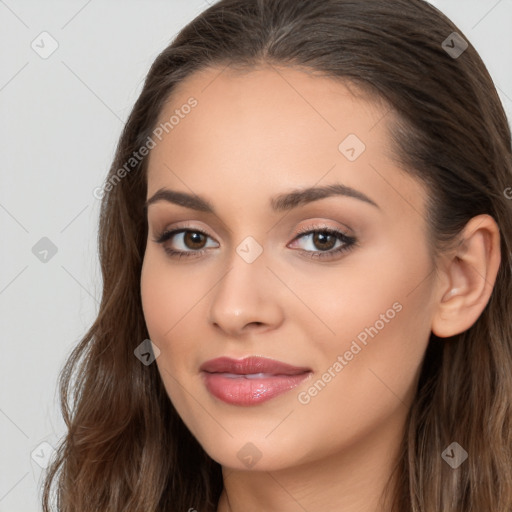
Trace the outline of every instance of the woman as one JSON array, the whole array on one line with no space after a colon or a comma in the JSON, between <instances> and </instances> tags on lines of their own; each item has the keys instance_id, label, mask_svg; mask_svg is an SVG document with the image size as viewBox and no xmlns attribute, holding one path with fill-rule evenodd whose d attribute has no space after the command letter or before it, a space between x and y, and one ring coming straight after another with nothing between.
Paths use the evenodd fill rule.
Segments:
<instances>
[{"instance_id":1,"label":"woman","mask_svg":"<svg viewBox=\"0 0 512 512\"><path fill-rule=\"evenodd\" d=\"M361 510L433 512L512 509L512 367L511 291L512 209L509 192L512 181L511 134L501 103L484 64L460 31L436 9L421 0L221 0L194 19L156 59L125 127L102 196L99 243L104 293L98 317L67 363L61 382L63 413L69 429L46 480L43 508L48 512L54 485L59 511L118 511Z\"/></svg>"}]
</instances>

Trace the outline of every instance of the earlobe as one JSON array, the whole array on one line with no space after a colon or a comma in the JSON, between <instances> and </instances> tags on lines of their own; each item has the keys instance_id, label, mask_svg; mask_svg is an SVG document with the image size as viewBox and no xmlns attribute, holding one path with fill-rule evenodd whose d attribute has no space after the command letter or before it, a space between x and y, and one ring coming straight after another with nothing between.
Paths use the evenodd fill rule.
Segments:
<instances>
[{"instance_id":1,"label":"earlobe","mask_svg":"<svg viewBox=\"0 0 512 512\"><path fill-rule=\"evenodd\" d=\"M439 286L438 300L432 320L432 332L439 337L448 337L456 335L469 329L477 320L485 308L490 298L495 282L501 261L499 229L494 219L489 215L484 214L472 218L466 225L461 235L461 243L454 253L446 260L442 272L444 281Z\"/></svg>"}]
</instances>

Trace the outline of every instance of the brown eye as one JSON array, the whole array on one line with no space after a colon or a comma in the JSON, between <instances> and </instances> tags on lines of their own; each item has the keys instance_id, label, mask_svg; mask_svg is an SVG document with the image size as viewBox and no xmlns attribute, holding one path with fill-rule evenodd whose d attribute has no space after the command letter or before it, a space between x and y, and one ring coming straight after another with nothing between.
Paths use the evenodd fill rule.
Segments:
<instances>
[{"instance_id":1,"label":"brown eye","mask_svg":"<svg viewBox=\"0 0 512 512\"><path fill-rule=\"evenodd\" d=\"M314 246L320 250L329 250L333 248L336 243L337 239L334 235L323 232L314 232L312 239Z\"/></svg>"},{"instance_id":2,"label":"brown eye","mask_svg":"<svg viewBox=\"0 0 512 512\"><path fill-rule=\"evenodd\" d=\"M357 241L355 238L335 229L320 226L318 227L314 226L305 230L301 230L292 243L296 244L303 241L305 242L300 252L304 255L310 258L320 259L325 258L334 258L349 250L356 245Z\"/></svg>"},{"instance_id":3,"label":"brown eye","mask_svg":"<svg viewBox=\"0 0 512 512\"><path fill-rule=\"evenodd\" d=\"M183 241L186 247L192 249L202 249L206 241L206 237L203 233L194 231L188 231L184 233Z\"/></svg>"},{"instance_id":4,"label":"brown eye","mask_svg":"<svg viewBox=\"0 0 512 512\"><path fill-rule=\"evenodd\" d=\"M169 256L177 258L202 255L208 247L205 245L211 237L207 233L197 230L182 228L177 230L166 231L162 233L154 240L156 243L164 245L164 250Z\"/></svg>"}]
</instances>

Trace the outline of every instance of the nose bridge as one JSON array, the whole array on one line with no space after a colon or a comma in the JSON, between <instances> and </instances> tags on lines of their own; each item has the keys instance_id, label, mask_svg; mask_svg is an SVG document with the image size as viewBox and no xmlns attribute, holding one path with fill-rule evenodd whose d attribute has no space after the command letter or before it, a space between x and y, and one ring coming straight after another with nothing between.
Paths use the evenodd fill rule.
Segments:
<instances>
[{"instance_id":1,"label":"nose bridge","mask_svg":"<svg viewBox=\"0 0 512 512\"><path fill-rule=\"evenodd\" d=\"M280 306L276 301L276 295L273 291L272 274L267 268L268 260L262 246L252 237L248 236L234 248L227 262L227 271L220 280L211 297L210 312L210 322L216 324L224 330L233 334L241 330L248 324L260 324L275 325L281 318Z\"/></svg>"}]
</instances>

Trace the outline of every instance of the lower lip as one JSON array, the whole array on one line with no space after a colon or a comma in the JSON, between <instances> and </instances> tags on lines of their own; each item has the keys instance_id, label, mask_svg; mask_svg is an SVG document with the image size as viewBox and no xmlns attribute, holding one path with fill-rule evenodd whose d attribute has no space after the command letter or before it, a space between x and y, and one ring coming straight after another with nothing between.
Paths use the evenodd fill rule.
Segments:
<instances>
[{"instance_id":1,"label":"lower lip","mask_svg":"<svg viewBox=\"0 0 512 512\"><path fill-rule=\"evenodd\" d=\"M227 377L219 373L213 373L203 372L206 386L209 392L217 398L229 404L244 406L256 405L271 399L292 389L308 378L311 372L308 372L296 375L282 375L252 379L248 379L242 376L238 378Z\"/></svg>"}]
</instances>

